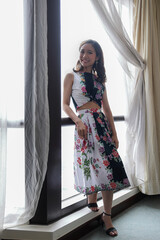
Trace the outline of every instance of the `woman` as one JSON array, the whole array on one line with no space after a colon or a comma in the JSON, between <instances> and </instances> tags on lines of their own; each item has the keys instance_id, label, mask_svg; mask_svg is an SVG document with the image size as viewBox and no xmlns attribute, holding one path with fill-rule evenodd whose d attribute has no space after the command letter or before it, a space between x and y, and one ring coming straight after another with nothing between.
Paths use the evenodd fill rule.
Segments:
<instances>
[{"instance_id":1,"label":"woman","mask_svg":"<svg viewBox=\"0 0 160 240\"><path fill-rule=\"evenodd\" d=\"M129 184L121 159L117 151L118 145L118 141L115 127L107 96L105 85L106 78L104 64L103 53L99 44L93 40L88 40L81 43L79 50L80 52L79 59L75 68L72 73L67 74L64 80L64 85L63 108L66 113L75 123L75 136L74 159L74 165L75 187L76 190L88 196L88 207L93 211L98 211L97 200L97 192L101 191L104 205L104 211L102 217L102 221L104 222L106 229L106 234L113 236L117 236L118 234L117 230L112 226L111 213L113 194L113 190L127 187ZM77 116L70 107L70 98L71 96L76 109L79 115ZM101 111L101 107L103 107L103 112Z\"/></svg>"}]
</instances>

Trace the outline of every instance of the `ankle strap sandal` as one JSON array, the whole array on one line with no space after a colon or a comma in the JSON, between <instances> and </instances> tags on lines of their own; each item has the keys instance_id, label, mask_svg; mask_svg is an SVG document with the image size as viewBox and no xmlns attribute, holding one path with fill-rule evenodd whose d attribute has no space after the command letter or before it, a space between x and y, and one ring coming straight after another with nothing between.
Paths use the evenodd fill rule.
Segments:
<instances>
[{"instance_id":1,"label":"ankle strap sandal","mask_svg":"<svg viewBox=\"0 0 160 240\"><path fill-rule=\"evenodd\" d=\"M114 237L118 235L116 228L112 227L109 228L105 231L107 235L110 235L108 236ZM102 213L107 216L111 216L112 215L105 212ZM102 219L102 227L104 225L104 221ZM114 234L115 235L112 234L113 232Z\"/></svg>"}]
</instances>

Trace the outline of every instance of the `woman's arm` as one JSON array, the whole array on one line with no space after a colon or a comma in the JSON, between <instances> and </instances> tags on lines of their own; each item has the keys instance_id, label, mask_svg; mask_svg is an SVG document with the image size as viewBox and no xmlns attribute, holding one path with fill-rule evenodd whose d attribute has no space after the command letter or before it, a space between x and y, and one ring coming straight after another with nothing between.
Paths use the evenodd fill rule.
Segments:
<instances>
[{"instance_id":1,"label":"woman's arm","mask_svg":"<svg viewBox=\"0 0 160 240\"><path fill-rule=\"evenodd\" d=\"M106 116L112 131L112 139L116 146L117 149L119 145L119 144L116 131L114 121L111 110L109 104L107 96L107 92L105 87L105 91L104 91L102 100L103 104L103 109L105 116Z\"/></svg>"},{"instance_id":2,"label":"woman's arm","mask_svg":"<svg viewBox=\"0 0 160 240\"><path fill-rule=\"evenodd\" d=\"M78 133L81 138L83 138L87 139L87 130L84 124L81 120L73 111L70 107L70 99L72 91L72 87L74 79L74 75L72 73L68 73L65 78L64 80L63 101L63 109L68 116L74 121L77 127Z\"/></svg>"}]
</instances>

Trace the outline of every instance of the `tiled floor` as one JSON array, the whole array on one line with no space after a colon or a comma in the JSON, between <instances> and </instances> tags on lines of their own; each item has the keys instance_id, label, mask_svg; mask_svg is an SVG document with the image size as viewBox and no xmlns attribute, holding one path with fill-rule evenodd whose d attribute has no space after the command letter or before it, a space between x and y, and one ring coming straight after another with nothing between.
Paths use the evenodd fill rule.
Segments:
<instances>
[{"instance_id":1,"label":"tiled floor","mask_svg":"<svg viewBox=\"0 0 160 240\"><path fill-rule=\"evenodd\" d=\"M119 235L115 238L114 239L117 240L159 240L160 238L160 195L157 195L153 196L147 196L143 199L129 208L125 211L118 215L113 219L113 223L114 225L117 229L119 233ZM83 237L79 240L98 240L113 239L112 237L107 236L102 228L103 227L99 227L84 237Z\"/></svg>"}]
</instances>

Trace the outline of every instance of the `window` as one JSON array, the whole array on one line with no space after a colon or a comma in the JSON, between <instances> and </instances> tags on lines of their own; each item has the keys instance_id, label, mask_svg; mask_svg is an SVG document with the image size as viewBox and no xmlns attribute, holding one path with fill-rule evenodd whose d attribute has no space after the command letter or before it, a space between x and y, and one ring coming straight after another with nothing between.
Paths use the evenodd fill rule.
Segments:
<instances>
[{"instance_id":1,"label":"window","mask_svg":"<svg viewBox=\"0 0 160 240\"><path fill-rule=\"evenodd\" d=\"M1 1L0 6L0 27L1 31L0 58L1 73L0 82L0 101L6 103L7 115L7 160L6 199L6 215L11 212L18 207L23 207L25 203L25 180L24 157L24 64L23 27L23 1L19 0L14 1Z\"/></svg>"},{"instance_id":2,"label":"window","mask_svg":"<svg viewBox=\"0 0 160 240\"><path fill-rule=\"evenodd\" d=\"M48 17L48 88L50 115L50 142L48 163L48 167L46 176L36 214L32 222L33 223L47 224L56 220L77 210L82 207L86 206L86 200L84 196L74 191L73 186L73 140L74 124L64 113L61 109L63 85L63 80L66 73L72 71L72 69L75 65L79 54L78 49L80 42L87 38L96 39L101 45L103 49L108 80L107 86L109 99L113 114L115 117L120 115L122 120L125 113L125 94L123 82L123 72L117 62L116 58L113 58L114 51L110 51L112 44L108 39L89 0L60 0L47 0L48 7L47 11ZM123 159L123 155L125 144L124 139L125 126L124 121L118 121L116 125L121 144L121 148L120 153ZM113 75L114 73L119 71L117 83L117 74ZM116 82L117 88L115 89L115 83ZM121 105L119 103L121 99Z\"/></svg>"},{"instance_id":3,"label":"window","mask_svg":"<svg viewBox=\"0 0 160 240\"><path fill-rule=\"evenodd\" d=\"M106 84L109 102L112 110L113 116L122 116L122 120L126 112L126 96L125 89L124 72L117 59L114 47L110 39L107 35L90 1L82 0L81 1L75 0L61 0L61 91L63 91L63 81L66 73L71 72L77 61L79 56L79 52L78 50L80 43L84 40L89 39L93 39L99 42L102 48L104 54L104 58L107 78L107 82ZM70 125L68 126L62 126L62 208L68 205L65 203L71 204L71 197L79 195L73 188L73 143L74 125ZM124 121L116 121L115 123L120 143L119 152L123 160L125 151L125 133L126 127ZM125 7L123 9L123 18L127 18L129 10ZM62 118L67 118L66 114L61 110ZM73 110L74 108L73 103L71 99L71 106ZM81 195L79 199L85 198ZM129 20L124 22L129 23ZM128 28L130 26L125 26Z\"/></svg>"}]
</instances>

